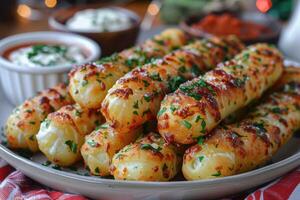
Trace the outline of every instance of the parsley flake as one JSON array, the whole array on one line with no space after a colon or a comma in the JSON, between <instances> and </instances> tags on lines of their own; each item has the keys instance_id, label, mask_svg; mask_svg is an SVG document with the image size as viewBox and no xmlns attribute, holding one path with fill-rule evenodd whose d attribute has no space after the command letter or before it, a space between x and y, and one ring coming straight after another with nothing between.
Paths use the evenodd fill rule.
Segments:
<instances>
[{"instance_id":1,"label":"parsley flake","mask_svg":"<svg viewBox=\"0 0 300 200\"><path fill-rule=\"evenodd\" d=\"M187 129L190 129L192 126L192 124L186 120L184 120L181 122L183 126L184 125Z\"/></svg>"},{"instance_id":2,"label":"parsley flake","mask_svg":"<svg viewBox=\"0 0 300 200\"><path fill-rule=\"evenodd\" d=\"M75 143L71 140L68 140L64 143L69 146L70 149L73 153L77 153L77 144Z\"/></svg>"}]
</instances>

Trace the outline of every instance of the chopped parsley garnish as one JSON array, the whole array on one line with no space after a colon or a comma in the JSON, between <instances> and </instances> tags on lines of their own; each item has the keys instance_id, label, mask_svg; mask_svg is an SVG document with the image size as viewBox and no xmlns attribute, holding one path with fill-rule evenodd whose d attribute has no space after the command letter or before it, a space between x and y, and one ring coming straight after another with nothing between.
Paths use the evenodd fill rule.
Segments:
<instances>
[{"instance_id":1,"label":"chopped parsley garnish","mask_svg":"<svg viewBox=\"0 0 300 200\"><path fill-rule=\"evenodd\" d=\"M278 107L273 107L272 109L271 107L271 112L275 113L276 114L280 114L288 110L286 109L282 109Z\"/></svg>"},{"instance_id":2,"label":"chopped parsley garnish","mask_svg":"<svg viewBox=\"0 0 300 200\"><path fill-rule=\"evenodd\" d=\"M79 117L81 117L82 112L78 110L75 110L75 115Z\"/></svg>"},{"instance_id":3,"label":"chopped parsley garnish","mask_svg":"<svg viewBox=\"0 0 300 200\"><path fill-rule=\"evenodd\" d=\"M138 115L138 112L137 111L133 111L134 116L135 115Z\"/></svg>"},{"instance_id":4,"label":"chopped parsley garnish","mask_svg":"<svg viewBox=\"0 0 300 200\"><path fill-rule=\"evenodd\" d=\"M148 81L144 80L142 80L144 84L145 87L148 87L150 84Z\"/></svg>"},{"instance_id":5,"label":"chopped parsley garnish","mask_svg":"<svg viewBox=\"0 0 300 200\"><path fill-rule=\"evenodd\" d=\"M186 120L184 120L181 122L183 126L184 125L187 129L190 129L192 126L192 124Z\"/></svg>"},{"instance_id":6,"label":"chopped parsley garnish","mask_svg":"<svg viewBox=\"0 0 300 200\"><path fill-rule=\"evenodd\" d=\"M248 60L250 56L250 54L248 53L244 53L242 56L243 61L244 60Z\"/></svg>"},{"instance_id":7,"label":"chopped parsley garnish","mask_svg":"<svg viewBox=\"0 0 300 200\"><path fill-rule=\"evenodd\" d=\"M213 176L217 177L221 176L221 172L219 171L217 171L217 173L210 175Z\"/></svg>"},{"instance_id":8,"label":"chopped parsley garnish","mask_svg":"<svg viewBox=\"0 0 300 200\"><path fill-rule=\"evenodd\" d=\"M118 60L119 57L117 53L112 54L111 56L107 57L105 57L101 59L98 61L96 61L96 64L101 64L110 62L114 62Z\"/></svg>"},{"instance_id":9,"label":"chopped parsley garnish","mask_svg":"<svg viewBox=\"0 0 300 200\"><path fill-rule=\"evenodd\" d=\"M161 152L159 151L163 149L162 148L156 144L141 144L141 149L146 150L151 150L156 153L159 152Z\"/></svg>"},{"instance_id":10,"label":"chopped parsley garnish","mask_svg":"<svg viewBox=\"0 0 300 200\"><path fill-rule=\"evenodd\" d=\"M202 79L197 80L189 84L183 85L180 86L179 89L186 94L191 97L196 98L194 99L199 100L203 97L201 95L196 92L198 91L194 91L196 87L197 88L207 88L214 96L215 94L215 92L213 88Z\"/></svg>"},{"instance_id":11,"label":"chopped parsley garnish","mask_svg":"<svg viewBox=\"0 0 300 200\"><path fill-rule=\"evenodd\" d=\"M202 127L201 133L205 133L206 131L206 123L204 119L203 119L201 123L201 129Z\"/></svg>"},{"instance_id":12,"label":"chopped parsley garnish","mask_svg":"<svg viewBox=\"0 0 300 200\"><path fill-rule=\"evenodd\" d=\"M195 122L199 122L201 119L201 133L205 133L206 131L206 123L204 119L203 119L199 114L196 118Z\"/></svg>"},{"instance_id":13,"label":"chopped parsley garnish","mask_svg":"<svg viewBox=\"0 0 300 200\"><path fill-rule=\"evenodd\" d=\"M96 127L100 126L100 122L101 121L97 120L93 123L97 126Z\"/></svg>"},{"instance_id":14,"label":"chopped parsley garnish","mask_svg":"<svg viewBox=\"0 0 300 200\"><path fill-rule=\"evenodd\" d=\"M160 116L168 109L165 107L164 107L160 109L157 115Z\"/></svg>"},{"instance_id":15,"label":"chopped parsley garnish","mask_svg":"<svg viewBox=\"0 0 300 200\"><path fill-rule=\"evenodd\" d=\"M259 132L260 133L266 133L267 131L264 126L264 123L260 122L262 123L254 123L253 125Z\"/></svg>"},{"instance_id":16,"label":"chopped parsley garnish","mask_svg":"<svg viewBox=\"0 0 300 200\"><path fill-rule=\"evenodd\" d=\"M95 169L95 173L99 174L100 172L100 170L97 166Z\"/></svg>"},{"instance_id":17,"label":"chopped parsley garnish","mask_svg":"<svg viewBox=\"0 0 300 200\"><path fill-rule=\"evenodd\" d=\"M150 102L152 100L152 96L148 94L146 94L143 96L146 102Z\"/></svg>"},{"instance_id":18,"label":"chopped parsley garnish","mask_svg":"<svg viewBox=\"0 0 300 200\"><path fill-rule=\"evenodd\" d=\"M51 165L51 162L47 160L46 162L41 165L46 166L47 166Z\"/></svg>"},{"instance_id":19,"label":"chopped parsley garnish","mask_svg":"<svg viewBox=\"0 0 300 200\"><path fill-rule=\"evenodd\" d=\"M214 95L216 95L216 93L213 88L202 79L199 79L198 83L200 87L201 86L202 88L206 88Z\"/></svg>"},{"instance_id":20,"label":"chopped parsley garnish","mask_svg":"<svg viewBox=\"0 0 300 200\"><path fill-rule=\"evenodd\" d=\"M154 42L160 45L164 45L164 41L163 40L153 39Z\"/></svg>"},{"instance_id":21,"label":"chopped parsley garnish","mask_svg":"<svg viewBox=\"0 0 300 200\"><path fill-rule=\"evenodd\" d=\"M199 122L200 119L203 119L199 114L196 118L195 122Z\"/></svg>"},{"instance_id":22,"label":"chopped parsley garnish","mask_svg":"<svg viewBox=\"0 0 300 200\"><path fill-rule=\"evenodd\" d=\"M234 70L239 69L243 69L243 66L241 65L235 65L231 66L233 69Z\"/></svg>"},{"instance_id":23,"label":"chopped parsley garnish","mask_svg":"<svg viewBox=\"0 0 300 200\"><path fill-rule=\"evenodd\" d=\"M119 159L125 156L124 155L124 154L119 153L117 154L116 155L115 159Z\"/></svg>"},{"instance_id":24,"label":"chopped parsley garnish","mask_svg":"<svg viewBox=\"0 0 300 200\"><path fill-rule=\"evenodd\" d=\"M191 71L194 76L198 76L202 74L202 73L199 69L197 65L193 65L191 69Z\"/></svg>"},{"instance_id":25,"label":"chopped parsley garnish","mask_svg":"<svg viewBox=\"0 0 300 200\"><path fill-rule=\"evenodd\" d=\"M97 147L98 145L98 143L93 140L87 140L87 144L92 147Z\"/></svg>"},{"instance_id":26,"label":"chopped parsley garnish","mask_svg":"<svg viewBox=\"0 0 300 200\"><path fill-rule=\"evenodd\" d=\"M137 100L136 102L134 102L133 108L138 109L139 108L139 104Z\"/></svg>"},{"instance_id":27,"label":"chopped parsley garnish","mask_svg":"<svg viewBox=\"0 0 300 200\"><path fill-rule=\"evenodd\" d=\"M179 59L181 63L185 63L185 58L184 57L180 57Z\"/></svg>"},{"instance_id":28,"label":"chopped parsley garnish","mask_svg":"<svg viewBox=\"0 0 300 200\"><path fill-rule=\"evenodd\" d=\"M135 67L135 66L139 65L139 60L135 58L129 58L131 59L127 59L125 62L125 65L131 68Z\"/></svg>"},{"instance_id":29,"label":"chopped parsley garnish","mask_svg":"<svg viewBox=\"0 0 300 200\"><path fill-rule=\"evenodd\" d=\"M36 44L38 45L33 45L31 51L30 50L27 54L28 59L32 61L33 62L40 64L43 66L48 66L55 63L50 63L55 61L51 61L47 64L44 64L40 62L39 61L34 59L34 58L40 54L59 54L65 57L66 59L65 53L66 55L67 49L67 47L66 46L56 45L52 45ZM70 61L70 58L69 59Z\"/></svg>"},{"instance_id":30,"label":"chopped parsley garnish","mask_svg":"<svg viewBox=\"0 0 300 200\"><path fill-rule=\"evenodd\" d=\"M174 112L179 108L177 108L172 104L171 104L170 109L173 113Z\"/></svg>"},{"instance_id":31,"label":"chopped parsley garnish","mask_svg":"<svg viewBox=\"0 0 300 200\"><path fill-rule=\"evenodd\" d=\"M198 139L197 143L200 145L203 145L204 143L204 136L199 136Z\"/></svg>"},{"instance_id":32,"label":"chopped parsley garnish","mask_svg":"<svg viewBox=\"0 0 300 200\"><path fill-rule=\"evenodd\" d=\"M234 81L234 85L238 87L242 87L245 83L242 79L238 78L235 78Z\"/></svg>"},{"instance_id":33,"label":"chopped parsley garnish","mask_svg":"<svg viewBox=\"0 0 300 200\"><path fill-rule=\"evenodd\" d=\"M201 163L202 162L204 158L204 156L199 156L198 159Z\"/></svg>"},{"instance_id":34,"label":"chopped parsley garnish","mask_svg":"<svg viewBox=\"0 0 300 200\"><path fill-rule=\"evenodd\" d=\"M61 167L59 165L55 165L53 166L52 167L52 168L57 170L61 170Z\"/></svg>"},{"instance_id":35,"label":"chopped parsley garnish","mask_svg":"<svg viewBox=\"0 0 300 200\"><path fill-rule=\"evenodd\" d=\"M99 126L98 125L98 129L106 129L110 126L107 124L103 124Z\"/></svg>"},{"instance_id":36,"label":"chopped parsley garnish","mask_svg":"<svg viewBox=\"0 0 300 200\"><path fill-rule=\"evenodd\" d=\"M188 93L188 96L192 97L197 100L199 100L203 97L199 94L195 93Z\"/></svg>"},{"instance_id":37,"label":"chopped parsley garnish","mask_svg":"<svg viewBox=\"0 0 300 200\"><path fill-rule=\"evenodd\" d=\"M182 66L178 69L180 73L184 73L188 71L187 70L185 66Z\"/></svg>"},{"instance_id":38,"label":"chopped parsley garnish","mask_svg":"<svg viewBox=\"0 0 300 200\"><path fill-rule=\"evenodd\" d=\"M159 74L157 73L153 73L155 74L151 74L150 77L152 80L158 81L162 81L162 80Z\"/></svg>"},{"instance_id":39,"label":"chopped parsley garnish","mask_svg":"<svg viewBox=\"0 0 300 200\"><path fill-rule=\"evenodd\" d=\"M186 79L180 76L176 76L176 77L171 78L168 83L168 84L170 91L170 92L174 92L180 85L186 81Z\"/></svg>"},{"instance_id":40,"label":"chopped parsley garnish","mask_svg":"<svg viewBox=\"0 0 300 200\"><path fill-rule=\"evenodd\" d=\"M77 144L75 143L71 140L67 140L65 143L68 147L69 145L70 150L74 153L77 153Z\"/></svg>"}]
</instances>

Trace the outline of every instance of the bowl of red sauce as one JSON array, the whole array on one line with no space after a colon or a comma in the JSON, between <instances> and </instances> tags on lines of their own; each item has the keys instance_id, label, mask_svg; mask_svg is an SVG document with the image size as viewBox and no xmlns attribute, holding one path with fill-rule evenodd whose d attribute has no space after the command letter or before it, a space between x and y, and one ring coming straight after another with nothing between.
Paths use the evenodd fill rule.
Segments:
<instances>
[{"instance_id":1,"label":"bowl of red sauce","mask_svg":"<svg viewBox=\"0 0 300 200\"><path fill-rule=\"evenodd\" d=\"M204 15L194 16L189 17L181 22L180 26L187 34L193 37L200 38L205 38L214 36L223 37L221 36L235 35L247 44L251 44L259 42L264 42L276 44L279 38L281 30L281 24L276 20L264 14L247 12L240 14L233 13L229 12L216 12Z\"/></svg>"},{"instance_id":2,"label":"bowl of red sauce","mask_svg":"<svg viewBox=\"0 0 300 200\"><path fill-rule=\"evenodd\" d=\"M93 41L85 37L69 33L53 32L46 31L44 32L36 32L24 33L10 36L1 40L0 43L0 82L3 87L4 94L11 103L15 105L19 105L29 98L35 96L37 92L54 86L62 82L67 81L67 75L71 69L75 66L94 61L98 59L101 53L100 47Z\"/></svg>"}]
</instances>

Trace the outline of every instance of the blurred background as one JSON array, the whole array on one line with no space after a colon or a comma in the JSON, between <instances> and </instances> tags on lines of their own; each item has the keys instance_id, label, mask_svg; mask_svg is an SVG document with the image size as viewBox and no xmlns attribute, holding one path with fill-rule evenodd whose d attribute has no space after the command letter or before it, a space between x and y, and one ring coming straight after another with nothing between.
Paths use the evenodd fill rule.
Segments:
<instances>
[{"instance_id":1,"label":"blurred background","mask_svg":"<svg viewBox=\"0 0 300 200\"><path fill-rule=\"evenodd\" d=\"M0 37L4 37L16 33L43 30L48 30L48 18L55 10L76 5L85 5L89 4L94 6L95 8L110 5L115 5L124 7L134 11L142 17L146 15L147 8L150 15L155 15L154 26L165 24L175 24L184 18L190 15L200 14L200 13L227 9L229 10L242 12L243 11L256 11L255 0L163 0L159 1L141 0L1 0L0 13ZM273 0L273 7L268 11L268 15L270 15L285 22L289 19L296 1L292 0Z\"/></svg>"},{"instance_id":2,"label":"blurred background","mask_svg":"<svg viewBox=\"0 0 300 200\"><path fill-rule=\"evenodd\" d=\"M183 20L192 15L203 15L203 13L209 13L213 11L228 11L238 13L248 12L259 13L255 0L156 0L152 1L148 0L1 0L0 13L0 39L10 35L25 32L47 30L51 30L48 24L48 18L58 9L76 6L82 7L86 6L98 8L108 6L118 6L126 8L133 11L139 15L142 19L141 28L141 32L157 29L160 29L166 26L177 25ZM297 3L299 6L299 0L272 0L272 8L264 15L267 15L278 21L284 29L289 25L289 19L291 22L293 11L298 13L300 11L300 7L296 12ZM300 26L296 29L300 30Z\"/></svg>"}]
</instances>

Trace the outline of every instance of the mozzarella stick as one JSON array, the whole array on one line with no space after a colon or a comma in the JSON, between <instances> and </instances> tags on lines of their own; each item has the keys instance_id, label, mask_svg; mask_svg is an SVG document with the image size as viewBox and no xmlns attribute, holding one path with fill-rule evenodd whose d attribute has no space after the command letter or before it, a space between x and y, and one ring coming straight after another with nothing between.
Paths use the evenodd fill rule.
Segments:
<instances>
[{"instance_id":1,"label":"mozzarella stick","mask_svg":"<svg viewBox=\"0 0 300 200\"><path fill-rule=\"evenodd\" d=\"M34 152L38 152L38 146L36 140L36 135L38 132L40 127L40 123L46 118L48 114L57 110L63 106L74 103L67 91L67 88L65 84L60 84L52 88L42 91L37 96L27 100L22 104L16 108L8 118L5 128L5 132L7 139L9 147L15 149L25 149Z\"/></svg>"},{"instance_id":2,"label":"mozzarella stick","mask_svg":"<svg viewBox=\"0 0 300 200\"><path fill-rule=\"evenodd\" d=\"M88 134L92 132L95 128L103 122L103 118L99 111L92 109L86 109L82 108L77 104L62 107L61 109L53 113L49 114L47 118L42 122L39 132L36 136L38 144L40 150L48 159L50 161L61 166L69 166L73 164L77 161L81 159L80 149L84 141L84 137Z\"/></svg>"},{"instance_id":3,"label":"mozzarella stick","mask_svg":"<svg viewBox=\"0 0 300 200\"><path fill-rule=\"evenodd\" d=\"M189 148L185 153L182 170L184 175L187 180L192 180L205 179L228 176L251 170L256 168L264 164L271 159L274 154L290 139L295 131L300 128L300 69L290 68L285 71L284 75L279 83L284 83L279 90L267 96L261 104L253 108L247 117L236 123L224 126L220 126L214 129L207 137L197 144ZM288 76L291 82L286 81Z\"/></svg>"},{"instance_id":4,"label":"mozzarella stick","mask_svg":"<svg viewBox=\"0 0 300 200\"><path fill-rule=\"evenodd\" d=\"M138 140L134 143L126 146L116 154L114 156L112 161L111 172L115 179L120 180L148 181L167 181L173 178L177 174L180 169L182 158L179 154L179 150L172 145L166 143L160 135L155 133L151 133L146 136Z\"/></svg>"},{"instance_id":5,"label":"mozzarella stick","mask_svg":"<svg viewBox=\"0 0 300 200\"><path fill-rule=\"evenodd\" d=\"M244 47L238 39L234 37L228 37L226 38L217 38L198 40L176 51L167 55L163 58L139 68L133 70L117 81L117 82L109 91L102 104L101 111L107 122L113 126L118 131L123 133L127 132L132 128L138 127L147 121L155 119L160 106L161 101L165 94L175 90L179 84L198 76L203 73L213 68L218 63L234 56Z\"/></svg>"},{"instance_id":6,"label":"mozzarella stick","mask_svg":"<svg viewBox=\"0 0 300 200\"><path fill-rule=\"evenodd\" d=\"M167 141L182 144L191 144L196 142L199 137L205 135L218 125L218 123L229 115L249 104L252 101L259 98L267 89L275 83L282 74L283 66L283 60L281 54L277 49L266 44L257 44L250 46L239 54L233 59L220 65L219 67L193 80L183 84L173 93L166 96L162 102L157 116L158 122L158 128L159 132Z\"/></svg>"},{"instance_id":7,"label":"mozzarella stick","mask_svg":"<svg viewBox=\"0 0 300 200\"><path fill-rule=\"evenodd\" d=\"M97 129L90 134L85 137L85 142L81 149L81 154L84 160L85 164L89 169L92 174L100 176L106 176L110 175L110 167L113 156L121 149L127 145L135 141L140 134L142 133L143 129L141 128L135 129L125 134L118 132L106 123L97 128Z\"/></svg>"}]
</instances>

